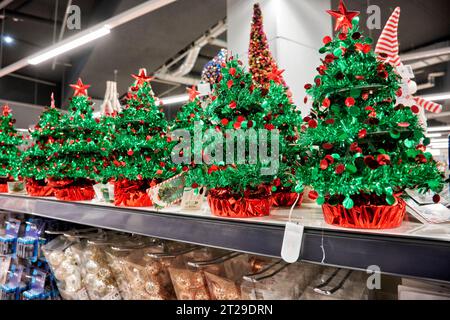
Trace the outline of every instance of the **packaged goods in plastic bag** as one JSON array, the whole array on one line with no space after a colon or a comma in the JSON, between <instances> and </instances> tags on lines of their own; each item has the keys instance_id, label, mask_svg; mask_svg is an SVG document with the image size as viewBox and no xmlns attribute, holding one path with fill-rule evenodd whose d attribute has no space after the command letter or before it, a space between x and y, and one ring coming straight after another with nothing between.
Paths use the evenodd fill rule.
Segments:
<instances>
[{"instance_id":1,"label":"packaged goods in plastic bag","mask_svg":"<svg viewBox=\"0 0 450 320\"><path fill-rule=\"evenodd\" d=\"M176 259L152 258L148 255L164 253L164 246L158 243L137 246L118 246L112 247L107 253L109 263L118 284L119 289L122 295L125 300L170 300L175 298L173 287L171 283L167 268L170 264L175 263Z\"/></svg>"},{"instance_id":2,"label":"packaged goods in plastic bag","mask_svg":"<svg viewBox=\"0 0 450 320\"><path fill-rule=\"evenodd\" d=\"M300 300L367 300L368 296L367 279L368 275L363 272L328 267L324 269L324 271L312 281L308 287L301 296Z\"/></svg>"},{"instance_id":3,"label":"packaged goods in plastic bag","mask_svg":"<svg viewBox=\"0 0 450 320\"><path fill-rule=\"evenodd\" d=\"M108 244L102 240L98 242L92 240L88 240L84 248L81 256L82 268L82 274L83 282L91 299L94 300L121 300L122 298L115 278L108 263L105 250Z\"/></svg>"},{"instance_id":4,"label":"packaged goods in plastic bag","mask_svg":"<svg viewBox=\"0 0 450 320\"><path fill-rule=\"evenodd\" d=\"M48 263L50 266L56 279L57 286L63 299L68 300L89 300L89 296L85 287L82 281L81 260L82 251L81 244L69 240L63 236L59 236L51 241L43 247L43 251Z\"/></svg>"},{"instance_id":5,"label":"packaged goods in plastic bag","mask_svg":"<svg viewBox=\"0 0 450 320\"><path fill-rule=\"evenodd\" d=\"M286 264L280 260L264 265L259 271L252 275L245 276L241 287L242 293L242 298L246 300L295 300L299 298L312 279L320 273L321 267L313 265L300 263L290 264Z\"/></svg>"}]
</instances>

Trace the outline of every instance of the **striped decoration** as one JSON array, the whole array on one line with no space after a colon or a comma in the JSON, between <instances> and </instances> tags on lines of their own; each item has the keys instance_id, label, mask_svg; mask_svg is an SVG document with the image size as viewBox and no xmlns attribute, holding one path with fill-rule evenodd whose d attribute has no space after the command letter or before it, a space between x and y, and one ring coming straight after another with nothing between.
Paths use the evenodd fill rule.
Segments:
<instances>
[{"instance_id":1,"label":"striped decoration","mask_svg":"<svg viewBox=\"0 0 450 320\"><path fill-rule=\"evenodd\" d=\"M383 60L397 68L403 65L400 59L399 52L398 31L398 27L400 15L400 7L397 7L391 15L386 24L381 34L375 49L375 53L379 56L379 59ZM434 113L438 113L442 112L443 107L439 104L426 100L420 97L411 97L417 104L417 105L430 112ZM388 56L385 58L380 57L380 54L384 54Z\"/></svg>"},{"instance_id":2,"label":"striped decoration","mask_svg":"<svg viewBox=\"0 0 450 320\"><path fill-rule=\"evenodd\" d=\"M388 62L394 66L400 66L401 64L399 54L398 31L398 26L400 14L400 7L397 7L392 14L389 19L381 34L376 47L375 52L379 55L383 53L387 55L386 62Z\"/></svg>"},{"instance_id":3,"label":"striped decoration","mask_svg":"<svg viewBox=\"0 0 450 320\"><path fill-rule=\"evenodd\" d=\"M414 101L420 106L424 108L424 109L433 113L438 113L442 112L442 105L435 103L431 101L426 100L420 97L413 97Z\"/></svg>"}]
</instances>

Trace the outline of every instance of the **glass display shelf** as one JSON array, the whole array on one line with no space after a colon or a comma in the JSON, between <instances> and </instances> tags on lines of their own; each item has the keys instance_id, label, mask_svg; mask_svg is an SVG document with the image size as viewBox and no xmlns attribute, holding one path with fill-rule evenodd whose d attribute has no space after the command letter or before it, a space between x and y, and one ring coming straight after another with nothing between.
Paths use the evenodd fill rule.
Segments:
<instances>
[{"instance_id":1,"label":"glass display shelf","mask_svg":"<svg viewBox=\"0 0 450 320\"><path fill-rule=\"evenodd\" d=\"M165 239L273 257L280 257L285 225L289 218L289 209L274 209L269 217L246 219L228 219L213 216L206 205L199 211L182 211L180 207L175 206L159 210L152 208L119 208L109 204L90 202L61 202L51 198L38 198L22 195L0 194L0 210L24 213L90 226L133 233ZM304 203L301 208L293 210L292 220L305 226L300 260L305 261L366 271L369 266L377 266L382 273L403 276L450 282L450 224L423 224L409 214L400 228L385 230L371 230L345 229L329 225L324 222L320 206L310 203Z\"/></svg>"}]
</instances>

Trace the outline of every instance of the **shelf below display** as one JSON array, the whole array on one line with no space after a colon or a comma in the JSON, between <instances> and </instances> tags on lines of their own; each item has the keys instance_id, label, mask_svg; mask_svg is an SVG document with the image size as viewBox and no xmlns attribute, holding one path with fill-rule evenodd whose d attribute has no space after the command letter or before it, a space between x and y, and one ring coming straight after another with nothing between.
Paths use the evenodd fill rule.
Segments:
<instances>
[{"instance_id":1,"label":"shelf below display","mask_svg":"<svg viewBox=\"0 0 450 320\"><path fill-rule=\"evenodd\" d=\"M213 217L206 208L204 211L180 213L180 208L175 207L157 211L151 208L141 209L129 209L91 203L60 202L52 199L0 194L0 209L45 217L90 226L144 235L153 237L275 257L280 256L285 224L288 219L289 210L273 210L271 217L251 219L226 219ZM425 225L418 223L405 221L401 227L393 230L374 231L343 229L326 225L323 221L320 208L312 204L304 204L302 208L294 211L293 220L305 226L301 255L301 260L355 269L365 270L370 266L378 266L382 273L450 282L450 225Z\"/></svg>"}]
</instances>

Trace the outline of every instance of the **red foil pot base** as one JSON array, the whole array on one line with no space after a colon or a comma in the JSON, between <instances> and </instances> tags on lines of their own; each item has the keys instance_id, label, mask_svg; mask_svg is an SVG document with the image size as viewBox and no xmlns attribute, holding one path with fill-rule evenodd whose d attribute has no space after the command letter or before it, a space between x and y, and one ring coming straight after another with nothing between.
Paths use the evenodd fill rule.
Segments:
<instances>
[{"instance_id":1,"label":"red foil pot base","mask_svg":"<svg viewBox=\"0 0 450 320\"><path fill-rule=\"evenodd\" d=\"M297 193L292 192L288 191L279 191L281 192L276 192L272 193L272 205L275 207L292 207L297 200L297 198L299 194ZM296 206L299 207L301 206L303 199L303 193L301 193L297 203Z\"/></svg>"},{"instance_id":2,"label":"red foil pot base","mask_svg":"<svg viewBox=\"0 0 450 320\"><path fill-rule=\"evenodd\" d=\"M149 207L153 205L152 201L147 193L148 185L145 181L132 181L124 179L125 180L121 180L115 181L114 186L114 202L115 206L132 207Z\"/></svg>"},{"instance_id":3,"label":"red foil pot base","mask_svg":"<svg viewBox=\"0 0 450 320\"><path fill-rule=\"evenodd\" d=\"M397 203L391 206L387 205L364 205L356 206L351 209L345 209L343 205L333 206L325 203L322 207L325 220L328 224L346 228L369 229L390 229L399 227L404 219L406 212L406 203L401 198L397 198Z\"/></svg>"},{"instance_id":4,"label":"red foil pot base","mask_svg":"<svg viewBox=\"0 0 450 320\"><path fill-rule=\"evenodd\" d=\"M42 180L38 181L34 179L27 179L26 182L26 188L27 192L30 196L41 197L49 197L54 195L54 189Z\"/></svg>"},{"instance_id":5,"label":"red foil pot base","mask_svg":"<svg viewBox=\"0 0 450 320\"><path fill-rule=\"evenodd\" d=\"M8 193L8 188L7 184L0 184L0 193Z\"/></svg>"},{"instance_id":6,"label":"red foil pot base","mask_svg":"<svg viewBox=\"0 0 450 320\"><path fill-rule=\"evenodd\" d=\"M59 200L66 201L89 201L94 199L95 193L92 184L89 180L75 180L65 179L63 180L49 180L48 186L53 188L55 197Z\"/></svg>"},{"instance_id":7,"label":"red foil pot base","mask_svg":"<svg viewBox=\"0 0 450 320\"><path fill-rule=\"evenodd\" d=\"M247 218L269 216L272 203L271 194L267 191L261 194L249 195L248 193L245 197L240 197L232 194L228 189L213 189L209 191L207 199L212 212L216 216L232 218Z\"/></svg>"},{"instance_id":8,"label":"red foil pot base","mask_svg":"<svg viewBox=\"0 0 450 320\"><path fill-rule=\"evenodd\" d=\"M71 186L59 189L54 190L55 196L58 200L67 201L89 201L94 199L95 195L95 194L94 190L92 186L84 185L86 186L78 186L74 185L76 186Z\"/></svg>"}]
</instances>

